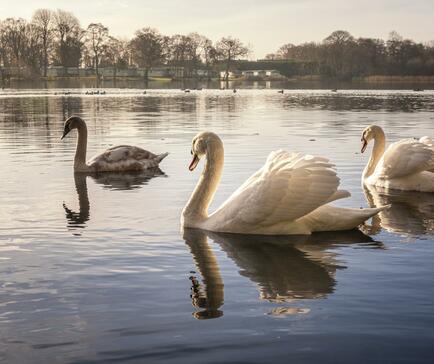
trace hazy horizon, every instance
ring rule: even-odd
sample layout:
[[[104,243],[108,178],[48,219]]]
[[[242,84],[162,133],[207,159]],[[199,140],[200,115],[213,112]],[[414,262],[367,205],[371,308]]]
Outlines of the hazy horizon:
[[[434,41],[434,23],[431,18],[434,11],[434,2],[418,0],[414,1],[402,0],[368,0],[362,4],[353,0],[344,1],[338,0],[313,1],[291,0],[273,0],[267,2],[240,0],[235,4],[227,0],[216,2],[200,2],[196,0],[187,1],[180,6],[175,0],[163,0],[158,3],[134,0],[121,0],[113,1],[105,0],[89,1],[77,0],[73,3],[63,0],[44,0],[36,2],[28,0],[21,0],[0,6],[1,20],[10,17],[19,17],[30,19],[34,11],[39,8],[61,9],[73,12],[81,22],[82,28],[93,22],[100,22],[109,27],[111,34],[118,37],[131,37],[137,29],[148,26],[158,29],[162,33],[168,35],[195,32],[205,35],[214,41],[224,36],[231,35],[250,45],[252,50],[251,58],[262,58],[268,53],[274,52],[285,43],[297,44],[309,41],[321,41],[335,30],[346,30],[356,37],[387,38],[390,31],[395,30],[404,37],[420,42]]]

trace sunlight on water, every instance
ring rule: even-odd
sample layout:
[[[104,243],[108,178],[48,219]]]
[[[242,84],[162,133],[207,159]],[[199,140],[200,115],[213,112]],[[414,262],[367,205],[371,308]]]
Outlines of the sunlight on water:
[[[434,288],[432,281],[434,202],[431,194],[397,193],[360,189],[360,175],[368,157],[360,154],[360,134],[364,127],[374,122],[384,128],[389,140],[434,134],[434,91],[345,90],[334,93],[323,90],[291,90],[279,95],[276,90],[193,90],[188,93],[176,90],[107,89],[105,95],[86,95],[86,90],[80,89],[15,89],[0,91],[0,161],[2,165],[0,223],[0,358],[8,362],[39,362],[104,363],[114,361],[149,362],[203,362],[203,354],[212,362],[289,362],[308,358],[308,353],[320,353],[325,362],[332,362],[337,351],[355,363],[360,353],[372,360],[408,360],[432,352]],[[196,230],[180,231],[179,215],[195,184],[203,164],[193,173],[188,172],[192,136],[205,129],[219,133],[225,145],[225,166],[222,180],[211,209],[215,209],[247,178],[263,164],[269,152],[279,148],[326,156],[336,163],[343,188],[350,190],[352,197],[337,203],[354,207],[392,203],[392,209],[383,212],[360,231],[318,234],[308,237],[268,237],[210,233]],[[73,174],[76,132],[61,141],[64,120],[72,114],[85,118],[89,131],[88,157],[117,144],[137,145],[156,153],[170,152],[156,173],[86,176]]]

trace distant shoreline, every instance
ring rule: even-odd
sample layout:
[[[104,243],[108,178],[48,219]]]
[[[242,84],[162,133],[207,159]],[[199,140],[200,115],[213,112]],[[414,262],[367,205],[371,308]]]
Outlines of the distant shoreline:
[[[390,84],[394,83],[411,84],[434,84],[434,76],[404,76],[382,75],[375,75],[359,77],[354,77],[350,80],[344,80],[317,75],[306,75],[304,76],[298,76],[290,77],[284,80],[277,80],[266,78],[256,78],[252,80],[241,78],[229,79],[229,82],[253,82],[257,81],[262,82],[305,82],[334,82],[339,83],[343,82],[347,83],[382,84]],[[83,80],[96,81],[96,76],[52,76],[48,77],[40,77],[31,79],[14,77],[10,78],[10,81],[27,81],[50,82],[74,80]],[[189,77],[181,78],[155,77],[149,77],[148,82],[162,82],[160,83],[172,82],[193,81],[206,82],[209,80],[202,78]],[[118,76],[116,77],[105,77],[100,79],[100,82],[117,80],[122,81],[146,81],[143,77],[125,76]],[[213,78],[208,81],[215,82],[227,82],[218,78]]]

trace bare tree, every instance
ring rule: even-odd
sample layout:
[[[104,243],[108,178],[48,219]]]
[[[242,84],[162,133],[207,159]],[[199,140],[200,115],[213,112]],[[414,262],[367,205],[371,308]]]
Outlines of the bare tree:
[[[216,48],[213,45],[211,40],[204,36],[201,36],[200,46],[201,48],[201,54],[204,65],[207,72],[207,75],[208,81],[211,77],[211,67],[217,60],[218,56]]]
[[[104,26],[100,23],[91,23],[88,27],[86,31],[85,38],[85,44],[91,52],[93,57],[93,64],[95,69],[97,81],[99,78],[99,66],[102,55],[106,51],[107,47],[109,41],[108,28]]]
[[[41,35],[38,28],[34,24],[30,23],[26,25],[24,41],[22,45],[22,59],[27,68],[30,73],[31,77],[40,76],[41,66],[43,63],[43,44]]]
[[[145,78],[147,81],[148,77],[149,69],[163,61],[164,37],[156,30],[148,27],[140,30],[135,33],[135,37],[131,40],[130,44],[133,59],[138,66],[145,68]]]
[[[53,29],[54,23],[54,15],[52,11],[48,9],[39,9],[34,12],[32,19],[32,23],[35,27],[40,36],[41,40],[42,49],[43,57],[43,74],[45,78],[47,75],[47,70],[49,62],[48,58],[49,54],[49,48],[51,44],[52,40]]]
[[[335,76],[340,75],[344,77],[350,75],[352,64],[351,59],[354,53],[351,51],[354,49],[355,41],[349,32],[340,30],[336,30],[323,40],[324,48],[326,66],[331,70],[331,75]]]
[[[26,29],[27,23],[24,19],[20,18],[16,19],[12,18],[8,18],[2,22],[2,34],[3,42],[9,51],[9,62],[17,67],[21,67],[22,51],[24,46],[26,34]]]
[[[66,67],[70,66],[74,66],[78,67],[81,56],[81,45],[82,47],[81,39],[83,34],[78,20],[72,13],[58,9],[54,16],[55,22],[54,30],[57,37],[57,48],[56,50],[57,60],[59,64]]]
[[[114,72],[113,76],[116,78],[118,69],[124,69],[128,68],[129,64],[130,54],[128,44],[128,40],[118,39],[114,37],[110,36],[109,37],[104,55],[104,59],[106,63],[114,67]]]
[[[225,80],[228,81],[230,68],[233,61],[241,57],[247,56],[249,52],[249,48],[246,46],[238,39],[230,37],[224,37],[219,41],[218,41],[216,45],[216,49],[225,64]]]

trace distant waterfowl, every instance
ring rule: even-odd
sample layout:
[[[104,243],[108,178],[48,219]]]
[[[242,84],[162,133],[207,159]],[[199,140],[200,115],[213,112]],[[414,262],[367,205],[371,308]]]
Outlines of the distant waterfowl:
[[[284,92],[283,88],[282,90],[280,90],[277,92],[283,94]]]
[[[350,196],[350,192],[338,190],[339,180],[333,166],[326,158],[287,152],[280,150],[271,153],[263,167],[253,175],[226,200],[217,211],[208,216],[208,209],[219,183],[222,173],[224,157],[223,143],[216,134],[209,132],[202,132],[193,139],[192,150],[193,159],[189,167],[190,171],[194,170],[202,157],[207,158],[204,170],[196,187],[182,213],[181,222],[184,227],[199,228],[211,231],[251,234],[279,235],[300,234],[310,234],[315,231],[332,231],[353,229],[383,209],[383,208],[352,209],[335,207],[327,204],[335,200]]]
[[[233,89],[233,93],[237,93],[237,89]]]
[[[413,89],[413,91],[418,92],[425,91],[421,88],[417,88]]]
[[[65,138],[68,133],[73,129],[77,129],[78,135],[76,152],[74,160],[74,170],[77,172],[107,172],[138,171],[158,167],[159,163],[169,154],[167,153],[156,155],[139,147],[124,145],[116,146],[110,148],[86,162],[87,140],[87,128],[84,120],[77,116],[72,116],[66,120],[64,127],[64,131],[61,139]]]
[[[184,92],[186,93],[190,93],[190,89],[185,89]]]
[[[374,145],[370,159],[363,172],[362,177],[362,183],[368,185],[374,185],[380,187],[393,189],[413,191],[434,192],[434,153],[433,140],[428,137],[423,137],[419,140],[411,139],[403,139],[392,144],[386,149],[386,138],[384,132],[380,126],[372,125],[364,129],[361,140],[362,144],[361,152],[364,152],[370,140],[374,140]]]
[[[147,93],[146,89],[145,91],[144,89],[143,94],[146,95]]]
[[[330,90],[332,91],[330,92],[337,92],[337,89],[335,88]]]

